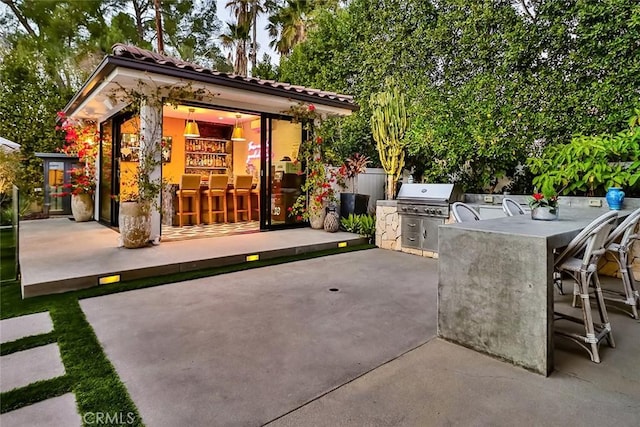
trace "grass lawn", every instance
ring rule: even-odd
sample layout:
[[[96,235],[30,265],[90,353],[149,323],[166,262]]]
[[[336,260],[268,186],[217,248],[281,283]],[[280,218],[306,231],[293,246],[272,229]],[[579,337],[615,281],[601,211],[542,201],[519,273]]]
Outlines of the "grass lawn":
[[[14,241],[13,228],[0,228],[0,281],[15,279],[16,270],[15,259],[15,254],[16,242]]]
[[[373,248],[375,245],[362,245],[318,252],[222,267],[130,281],[61,294],[38,297],[22,300],[19,281],[5,282],[0,287],[0,311],[2,319],[49,310],[54,326],[54,332],[21,339],[2,345],[0,353],[4,355],[57,341],[66,372],[64,376],[36,383],[0,394],[0,412],[4,413],[39,401],[74,391],[81,415],[87,412],[100,412],[113,414],[134,413],[136,418],[132,425],[143,425],[136,407],[103,350],[93,330],[80,307],[79,300],[87,298],[233,272],[346,252]]]

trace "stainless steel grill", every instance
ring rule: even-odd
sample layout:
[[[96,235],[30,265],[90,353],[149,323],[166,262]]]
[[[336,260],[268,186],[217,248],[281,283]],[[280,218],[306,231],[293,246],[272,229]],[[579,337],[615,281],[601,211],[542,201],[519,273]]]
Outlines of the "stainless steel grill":
[[[443,224],[449,216],[450,206],[453,202],[462,200],[462,193],[456,185],[452,184],[403,184],[400,189],[397,198],[398,211],[401,216],[402,246],[406,247],[438,252],[438,225]]]

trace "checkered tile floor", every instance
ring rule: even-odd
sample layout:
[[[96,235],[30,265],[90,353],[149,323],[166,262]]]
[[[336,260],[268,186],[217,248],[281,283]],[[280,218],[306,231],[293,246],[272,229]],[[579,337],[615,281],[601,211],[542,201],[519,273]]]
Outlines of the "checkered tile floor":
[[[258,232],[260,228],[258,221],[248,221],[250,222],[227,223],[204,224],[192,226],[185,226],[181,227],[175,226],[162,225],[162,241],[173,241],[193,239],[217,237],[254,232]]]

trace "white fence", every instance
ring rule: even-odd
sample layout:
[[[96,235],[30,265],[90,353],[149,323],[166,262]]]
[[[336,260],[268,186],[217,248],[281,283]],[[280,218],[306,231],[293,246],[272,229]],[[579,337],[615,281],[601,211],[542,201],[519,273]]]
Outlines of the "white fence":
[[[384,200],[385,196],[386,174],[382,168],[367,168],[365,172],[358,175],[358,193],[361,194],[369,195],[368,212],[373,215],[376,210],[376,202],[379,200]],[[353,183],[348,180],[345,183],[347,187],[343,189],[339,187],[334,183],[333,188],[337,193],[342,192],[354,192]],[[336,168],[331,168],[335,170]]]
[[[376,201],[385,199],[385,194],[386,174],[382,168],[367,168],[365,173],[360,174],[358,178],[358,193],[363,194],[367,194],[371,197],[369,199],[368,210],[371,213],[375,213],[376,209]]]

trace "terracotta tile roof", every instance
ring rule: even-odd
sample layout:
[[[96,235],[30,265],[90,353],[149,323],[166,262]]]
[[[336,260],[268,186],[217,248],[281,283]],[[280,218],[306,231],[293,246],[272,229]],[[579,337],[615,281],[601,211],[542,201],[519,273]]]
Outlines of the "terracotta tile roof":
[[[242,81],[252,85],[275,88],[284,92],[297,93],[346,103],[354,106],[354,101],[352,96],[346,95],[285,83],[242,76],[234,74],[221,72],[203,67],[194,63],[163,55],[133,46],[117,43],[112,48],[113,56],[127,58],[192,71],[234,81]]]

